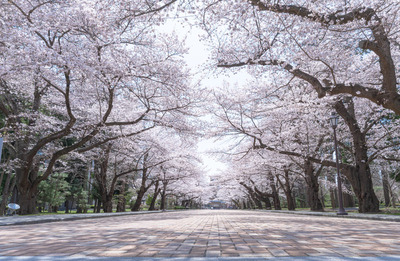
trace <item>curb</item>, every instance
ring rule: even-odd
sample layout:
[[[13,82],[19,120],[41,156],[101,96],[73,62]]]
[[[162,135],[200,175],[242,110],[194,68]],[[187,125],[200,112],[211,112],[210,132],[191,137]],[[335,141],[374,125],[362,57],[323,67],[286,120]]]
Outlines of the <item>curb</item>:
[[[0,217],[0,227],[3,226],[22,225],[35,224],[55,222],[65,221],[69,221],[85,219],[102,218],[119,216],[148,214],[163,213],[163,211],[141,211],[139,212],[128,212],[108,213],[78,214],[64,214],[40,216],[41,215],[35,216],[20,216]],[[170,212],[172,211],[167,211]]]

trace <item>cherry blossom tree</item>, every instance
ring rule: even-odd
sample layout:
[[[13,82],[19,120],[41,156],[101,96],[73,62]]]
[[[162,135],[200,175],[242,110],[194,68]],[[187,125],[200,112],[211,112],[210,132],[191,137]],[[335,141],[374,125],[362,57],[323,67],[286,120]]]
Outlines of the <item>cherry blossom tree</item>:
[[[326,116],[321,120],[319,115],[328,115],[327,111],[335,109],[342,118],[348,129],[340,127],[341,148],[349,154],[347,160],[340,165],[341,170],[350,182],[359,201],[359,212],[379,212],[379,203],[374,191],[370,166],[371,162],[386,155],[398,145],[393,139],[387,139],[398,129],[395,123],[385,120],[390,111],[381,109],[377,106],[365,100],[348,98],[344,100],[317,100],[308,98],[314,93],[307,93],[302,86],[292,86],[291,84],[284,87],[280,85],[267,91],[254,85],[244,90],[236,90],[232,98],[232,91],[224,91],[216,97],[219,110],[213,110],[221,125],[216,131],[231,135],[238,135],[243,137],[242,143],[247,139],[247,149],[242,150],[245,154],[254,149],[261,149],[276,153],[280,157],[265,157],[270,165],[274,166],[273,160],[278,161],[283,157],[290,161],[277,168],[285,173],[278,180],[287,197],[291,194],[290,182],[283,182],[283,180],[289,181],[289,172],[297,171],[307,185],[307,191],[309,204],[313,210],[322,210],[323,207],[319,197],[319,183],[318,178],[321,174],[324,167],[335,167],[336,163],[327,157],[332,150],[330,136],[331,132]],[[294,164],[302,171],[287,167]],[[383,132],[385,124],[392,125]],[[264,90],[263,98],[258,98],[262,90]]]
[[[144,2],[140,1],[46,1],[15,1],[2,4],[0,10],[2,34],[0,40],[1,55],[0,84],[1,90],[0,109],[7,122],[1,132],[6,133],[6,146],[14,161],[21,214],[36,213],[36,197],[39,183],[51,176],[52,169],[60,157],[85,146],[88,150],[116,138],[106,134],[108,129],[119,130],[119,137],[134,135],[152,127],[156,124],[172,124],[163,119],[173,119],[173,115],[167,116],[173,110],[177,115],[192,102],[187,94],[187,76],[184,70],[184,65],[179,56],[184,51],[182,45],[172,36],[163,35],[155,30],[155,26],[163,22],[163,10],[170,7],[175,1]],[[43,173],[39,175],[40,163],[47,162]],[[91,140],[98,136],[97,143]]]
[[[218,62],[218,66],[226,68],[239,67],[250,65],[261,67],[258,71],[273,70],[281,72],[282,76],[291,77],[304,82],[317,93],[319,98],[329,95],[347,95],[367,99],[400,115],[400,95],[398,91],[398,81],[399,67],[394,65],[399,64],[400,45],[398,41],[400,21],[400,5],[397,0],[387,1],[379,0],[366,2],[358,0],[342,1],[276,1],[272,0],[230,1],[211,1],[204,1],[204,7],[201,17],[202,24],[212,38],[215,48],[215,58]]]

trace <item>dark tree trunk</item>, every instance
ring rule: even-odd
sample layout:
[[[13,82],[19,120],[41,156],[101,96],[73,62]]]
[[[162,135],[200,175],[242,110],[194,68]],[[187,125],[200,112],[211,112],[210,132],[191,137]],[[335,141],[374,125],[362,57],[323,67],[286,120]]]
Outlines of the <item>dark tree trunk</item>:
[[[384,197],[385,206],[388,208],[391,202],[390,197],[390,187],[387,172],[384,170],[382,170],[382,182]]]
[[[354,196],[348,193],[343,193],[343,203],[344,207],[355,207]],[[342,179],[342,183],[344,187],[350,188],[351,186],[350,182],[346,179]]]
[[[256,197],[252,198],[252,199],[254,203],[256,208],[259,209],[263,209],[263,206],[261,201],[257,199],[259,198]]]
[[[103,211],[106,213],[111,213],[113,209],[113,195],[109,195],[109,194],[105,196],[102,201],[103,205]]]
[[[65,208],[65,212],[66,214],[70,212],[69,203],[71,201],[67,200],[66,200],[64,204]]]
[[[336,187],[332,186],[330,186],[329,191],[330,196],[331,208],[334,209],[338,207],[337,194]],[[329,174],[327,177],[329,182],[336,185],[334,176],[333,174]]]
[[[331,206],[333,210],[334,209],[337,208],[338,205],[337,200],[337,190],[335,188],[331,188],[330,191]]]
[[[309,206],[312,212],[313,211],[324,211],[323,206],[320,199],[319,198],[319,187],[318,178],[319,174],[322,169],[316,171],[311,161],[307,160],[304,164],[305,175],[305,179],[307,186],[307,198]]]
[[[349,180],[357,197],[359,204],[359,213],[375,213],[379,212],[379,201],[374,192],[373,187],[370,170],[368,165],[364,164],[360,167],[364,170],[360,170],[360,168],[354,168],[348,169],[344,173]],[[364,173],[361,176],[360,173]]]
[[[36,200],[37,193],[29,191],[24,192],[23,190],[19,196],[19,204],[21,208],[19,210],[21,215],[32,214],[38,213],[36,206],[37,198]]]
[[[391,191],[391,203],[393,208],[396,208],[396,204],[397,200],[396,199],[396,195],[393,191],[392,189]]]
[[[161,190],[161,188],[159,188],[159,184],[160,182],[158,179],[155,183],[155,187],[153,196],[149,209],[149,211],[155,210],[155,204],[159,194],[160,194]]]
[[[348,107],[344,106],[343,102],[339,101],[335,103],[335,108],[338,114],[343,118],[349,129],[353,139],[354,155],[355,165],[341,168],[343,173],[347,178],[351,184],[359,202],[359,213],[366,213],[370,212],[374,213],[379,212],[379,201],[374,191],[373,187],[368,155],[366,143],[366,132],[362,132],[354,116],[354,105],[352,100],[347,101]]]
[[[254,203],[249,195],[247,197],[247,203],[248,209],[255,209],[255,207]]]
[[[124,194],[120,194],[118,198],[118,202],[116,212],[125,212],[126,208],[126,201],[125,196]]]
[[[295,210],[294,198],[293,196],[292,185],[290,184],[289,171],[290,170],[286,169],[284,171],[284,175],[285,183],[282,182],[278,176],[277,177],[278,181],[281,185],[281,186],[284,191],[286,198],[287,202],[288,210]]]
[[[232,199],[232,201],[234,204],[236,208],[236,209],[240,209],[241,208],[240,203],[238,200]]]
[[[274,175],[273,177],[272,173],[269,173],[270,186],[272,191],[272,195],[273,199],[274,207],[275,210],[281,210],[281,206],[280,202],[279,193],[277,188],[275,184]]]
[[[354,199],[352,195],[347,193],[343,193],[343,206],[346,207],[350,207],[348,208],[355,207]]]
[[[243,209],[247,209],[246,201],[243,199],[242,201]]]
[[[243,182],[239,183],[246,188],[245,189],[249,192],[248,193],[249,199],[256,205],[258,209],[263,209],[262,203],[259,198],[259,193],[256,193],[255,190]]]
[[[261,192],[255,185],[254,187],[254,191],[257,196],[257,198],[261,201],[265,203],[265,207],[268,211],[269,210],[272,208],[271,203],[269,197],[273,196],[272,195],[268,193]],[[252,182],[253,184],[255,183],[253,182]]]
[[[11,173],[7,174],[6,177],[7,175],[4,187],[2,193],[2,200],[0,206],[0,216],[4,215],[6,206],[7,205],[7,201],[13,189],[13,187],[15,184],[15,177],[13,185],[9,185],[11,184],[12,177]],[[0,179],[0,187],[2,184],[2,179]],[[2,177],[3,179],[3,176]]]
[[[37,179],[39,167],[37,163],[35,167],[31,170],[23,168],[16,169],[16,183],[18,194],[18,203],[20,206],[19,214],[23,215],[30,214],[34,214],[38,213],[37,204],[38,184]],[[27,179],[21,179],[26,176],[30,178]],[[27,171],[30,174],[26,174]],[[33,180],[33,182],[30,181]]]
[[[118,200],[116,212],[125,212],[126,206],[125,190],[125,186],[126,186],[125,180],[124,179],[121,183],[120,187]]]
[[[272,208],[272,207],[269,197],[265,197],[264,199],[263,197],[263,201],[265,205],[265,207],[267,210],[271,210]]]
[[[321,184],[320,187],[320,191],[319,189],[320,193],[320,197],[323,208],[325,208],[325,197],[323,192],[323,188]]]
[[[143,198],[145,194],[145,191],[143,187],[140,187],[139,191],[138,191],[135,203],[131,209],[131,211],[139,211],[140,209],[141,203]]]
[[[148,154],[146,154],[143,159],[144,160],[143,169],[141,177],[141,184],[139,189],[137,192],[137,197],[135,203],[131,209],[131,211],[139,211],[140,209],[141,203],[143,198],[145,194],[148,190],[154,183],[155,181],[153,180],[147,187],[146,185],[149,175],[150,174],[148,168],[147,168],[145,163],[146,163],[148,156]]]
[[[100,213],[101,211],[102,203],[98,198],[97,202],[99,202],[97,204],[96,213]]]
[[[19,214],[23,215],[30,214],[34,214],[38,213],[37,207],[37,199],[38,189],[36,185],[32,185],[29,181],[17,181],[18,195],[18,203],[20,206]]]
[[[165,211],[167,206],[166,205],[166,191],[168,183],[168,180],[164,180],[162,181],[163,185],[163,188],[161,196],[162,196],[161,199],[161,207],[160,205],[161,210]]]

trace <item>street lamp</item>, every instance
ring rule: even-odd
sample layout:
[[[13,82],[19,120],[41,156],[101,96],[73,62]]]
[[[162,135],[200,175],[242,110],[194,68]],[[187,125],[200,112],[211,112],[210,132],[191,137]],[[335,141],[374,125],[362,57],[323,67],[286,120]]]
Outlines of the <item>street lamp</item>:
[[[339,164],[339,158],[337,142],[336,129],[336,128],[338,124],[338,116],[333,112],[332,111],[330,119],[330,123],[333,129],[334,135],[335,152],[336,158],[337,175],[338,185],[338,193],[339,209],[337,213],[337,215],[348,215],[343,206],[342,189],[341,178]]]

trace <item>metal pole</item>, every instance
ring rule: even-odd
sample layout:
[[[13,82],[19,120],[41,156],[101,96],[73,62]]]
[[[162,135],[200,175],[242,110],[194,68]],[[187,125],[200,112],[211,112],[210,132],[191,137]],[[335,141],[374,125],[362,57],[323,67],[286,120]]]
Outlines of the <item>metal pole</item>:
[[[334,134],[335,151],[336,155],[337,176],[338,182],[338,193],[339,209],[337,213],[337,215],[348,215],[343,206],[342,189],[341,177],[340,173],[339,162],[339,158],[337,142],[336,131],[336,126],[333,126]]]

